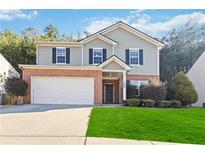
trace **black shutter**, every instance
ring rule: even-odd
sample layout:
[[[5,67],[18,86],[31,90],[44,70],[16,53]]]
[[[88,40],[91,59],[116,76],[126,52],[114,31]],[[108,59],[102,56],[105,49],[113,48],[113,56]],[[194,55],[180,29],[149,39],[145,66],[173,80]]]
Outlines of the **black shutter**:
[[[52,63],[56,63],[56,48],[52,48]]]
[[[91,47],[89,50],[89,64],[93,64],[93,49]]]
[[[139,64],[142,65],[143,65],[143,49],[140,49],[139,52]]]
[[[127,80],[126,83],[126,93],[128,100],[130,98],[132,94],[131,95],[132,91],[130,83],[130,80]]]
[[[70,62],[70,48],[66,48],[66,64],[69,64]]]
[[[129,60],[129,56],[130,52],[129,54],[129,49],[126,49],[125,54],[126,60],[126,64],[129,65],[130,64]]]
[[[106,59],[107,55],[106,53],[107,53],[105,48],[104,50],[103,48],[103,63],[107,58]]]

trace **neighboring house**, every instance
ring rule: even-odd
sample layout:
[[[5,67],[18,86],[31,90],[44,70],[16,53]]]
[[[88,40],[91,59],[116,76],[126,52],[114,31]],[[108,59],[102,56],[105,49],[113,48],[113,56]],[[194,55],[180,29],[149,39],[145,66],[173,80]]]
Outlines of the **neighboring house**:
[[[112,25],[77,42],[37,42],[36,61],[36,65],[19,65],[23,72],[23,78],[28,84],[28,90],[24,101],[36,104],[40,103],[45,104],[89,104],[116,103],[122,103],[123,100],[126,100],[126,91],[128,84],[136,85],[136,93],[132,95],[140,95],[139,87],[151,82],[156,83],[160,83],[159,74],[159,50],[163,47],[162,43],[148,35],[120,21],[116,24]]]
[[[20,75],[15,69],[7,60],[0,52],[0,93],[4,93],[5,92],[4,90],[4,86],[5,80],[9,77],[14,77],[19,78],[20,76]]]
[[[20,75],[11,64],[7,61],[5,57],[0,53],[0,103],[1,105],[2,98],[2,94],[5,93],[5,87],[4,89],[5,80],[9,77],[15,77],[19,78],[20,76]]]
[[[198,107],[205,107],[205,51],[204,51],[195,63],[188,72],[187,75],[192,82],[195,87],[196,90],[198,94],[198,99],[197,103],[193,104],[193,106]]]

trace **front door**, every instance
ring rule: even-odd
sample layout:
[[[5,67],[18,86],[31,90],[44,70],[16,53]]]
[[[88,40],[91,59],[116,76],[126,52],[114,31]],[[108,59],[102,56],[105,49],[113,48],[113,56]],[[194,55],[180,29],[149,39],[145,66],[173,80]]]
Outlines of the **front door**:
[[[113,92],[114,92],[113,87],[115,86],[111,85],[107,84],[109,85],[105,85],[105,103],[113,103],[114,102],[114,98],[113,95],[114,97]]]

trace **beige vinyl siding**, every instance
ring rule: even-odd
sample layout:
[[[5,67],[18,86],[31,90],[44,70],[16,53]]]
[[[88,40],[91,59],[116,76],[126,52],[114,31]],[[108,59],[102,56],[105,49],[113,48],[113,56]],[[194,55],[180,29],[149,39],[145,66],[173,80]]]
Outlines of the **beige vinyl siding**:
[[[124,68],[117,63],[113,61],[112,62],[104,66],[103,69],[108,70],[124,70]]]
[[[143,65],[133,68],[133,70],[129,72],[128,73],[128,74],[133,75],[159,75],[158,56],[158,48],[150,43],[139,37],[121,28],[117,28],[116,30],[112,31],[104,35],[118,42],[118,46],[115,49],[115,55],[117,56],[124,61],[125,61],[125,50],[131,48],[138,48],[143,49],[144,53],[143,60]]]
[[[83,50],[84,58],[83,56],[84,60],[84,65],[90,65],[89,62],[89,48],[105,48],[107,51],[107,60],[111,55],[112,57],[112,45],[111,45],[106,42],[102,40],[97,38],[98,39],[95,39],[89,42],[84,44],[83,46]]]
[[[38,64],[41,65],[49,65],[53,64],[52,61],[52,48],[54,47],[49,47],[42,46],[38,47]],[[82,49],[79,47],[71,47],[70,50],[70,64],[64,64],[66,65],[70,65],[77,66],[82,65],[81,60],[82,59],[81,55]],[[54,65],[56,65],[55,63]]]

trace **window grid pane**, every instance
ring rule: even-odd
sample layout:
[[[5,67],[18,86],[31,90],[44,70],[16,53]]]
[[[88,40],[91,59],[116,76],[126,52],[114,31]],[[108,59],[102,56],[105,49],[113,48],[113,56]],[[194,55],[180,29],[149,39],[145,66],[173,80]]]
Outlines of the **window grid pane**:
[[[139,54],[138,50],[134,49],[130,49],[130,64],[136,65],[139,64]]]
[[[56,54],[57,58],[57,63],[61,64],[65,64],[66,62],[66,49],[64,48],[57,48],[56,52],[57,50]]]
[[[134,57],[131,57],[131,64],[138,64],[138,58],[136,57],[132,58]]]
[[[100,63],[101,63],[101,57],[94,57],[94,62],[95,64]]]
[[[65,56],[57,56],[57,62],[60,63],[65,63]]]
[[[102,49],[98,48],[100,49],[94,48],[93,51],[93,62],[94,64],[98,64],[102,62]]]

